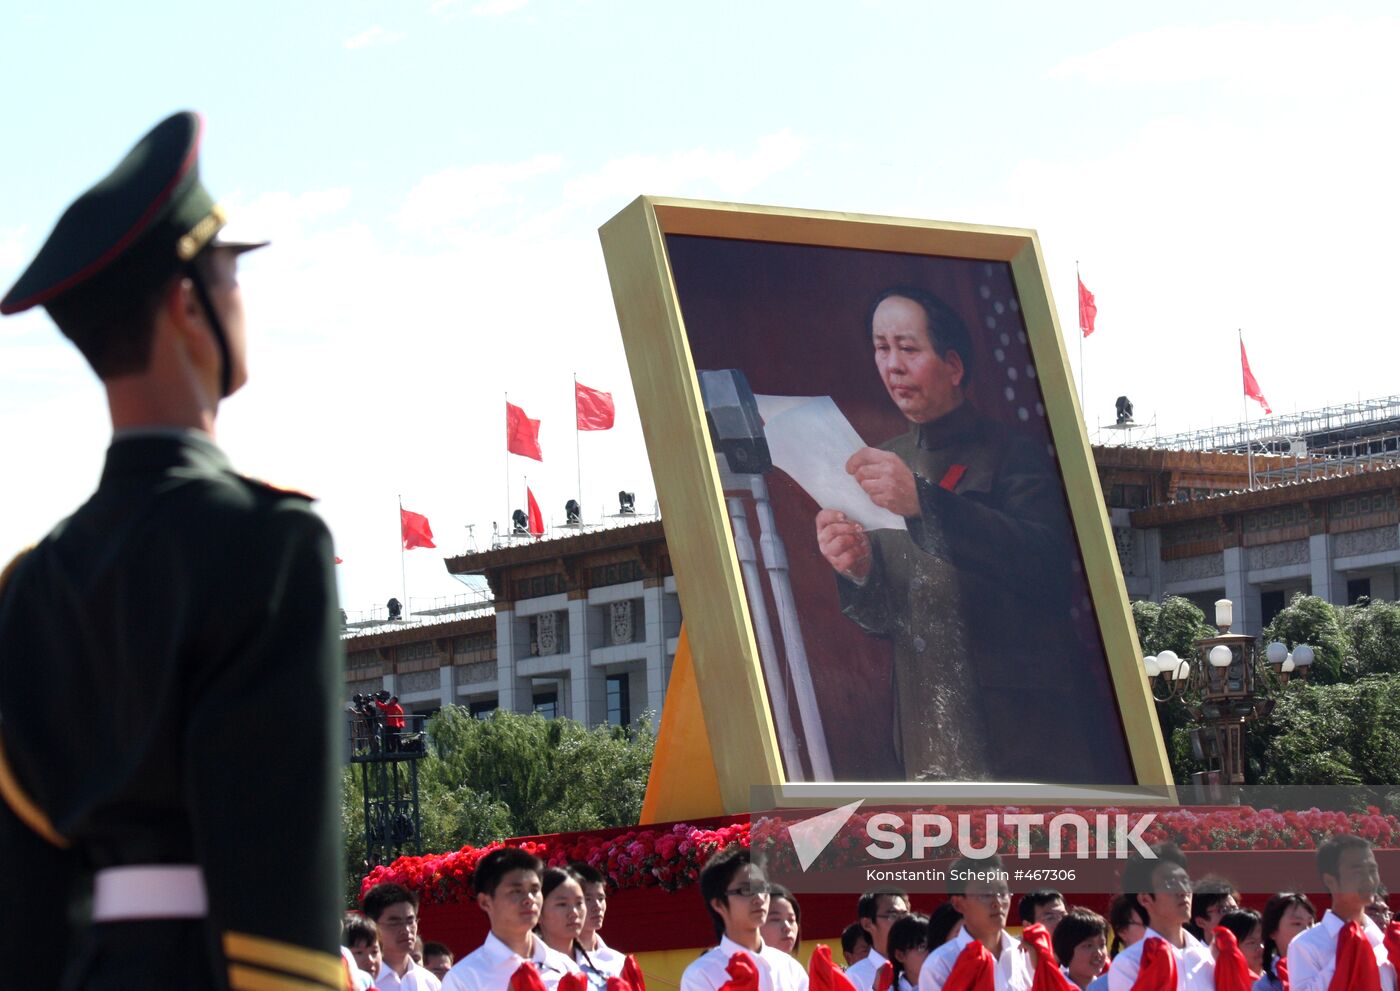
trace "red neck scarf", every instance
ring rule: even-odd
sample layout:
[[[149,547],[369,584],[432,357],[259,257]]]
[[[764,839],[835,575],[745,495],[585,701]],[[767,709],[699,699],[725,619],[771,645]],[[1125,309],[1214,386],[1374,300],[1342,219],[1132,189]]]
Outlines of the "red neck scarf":
[[[1338,935],[1336,954],[1336,968],[1328,991],[1380,991],[1380,979],[1378,966],[1374,952],[1360,923],[1354,921],[1345,924]]]
[[[1049,930],[1042,924],[1037,923],[1024,928],[1021,934],[1022,943],[1034,948],[1035,967],[1031,991],[1077,991],[1076,987],[1066,978],[1059,968],[1057,959],[1053,951]]]
[[[1384,932],[1384,945],[1389,961],[1400,970],[1400,921],[1391,921]]]
[[[1249,970],[1235,934],[1227,928],[1221,926],[1214,929],[1215,946],[1218,950],[1214,971],[1216,991],[1251,991],[1255,977]]]
[[[646,987],[642,972],[634,956],[628,953],[625,959],[620,978],[633,991],[646,991]],[[614,991],[610,985],[608,991]]]
[[[1285,991],[1291,991],[1290,979],[1289,979],[1287,963],[1285,958],[1281,957],[1275,959],[1274,967],[1275,973],[1284,990]]]
[[[834,964],[829,946],[819,944],[813,952],[809,965],[809,991],[856,991],[855,984]]]
[[[510,978],[509,991],[547,991],[544,984],[537,971],[532,961],[524,961]]]
[[[1144,939],[1138,976],[1130,991],[1176,991],[1178,978],[1175,955],[1166,940],[1160,937],[1154,936]]]
[[[726,969],[731,979],[720,986],[719,991],[759,991],[759,976],[755,961],[747,952],[739,951],[732,955]]]
[[[995,961],[991,954],[981,942],[974,938],[960,953],[943,987],[943,991],[995,991]]]
[[[878,968],[874,982],[873,991],[890,991],[894,984],[894,971],[892,962],[887,961]]]
[[[557,985],[557,991],[588,991],[589,987],[587,978],[581,972],[568,972],[561,977]]]

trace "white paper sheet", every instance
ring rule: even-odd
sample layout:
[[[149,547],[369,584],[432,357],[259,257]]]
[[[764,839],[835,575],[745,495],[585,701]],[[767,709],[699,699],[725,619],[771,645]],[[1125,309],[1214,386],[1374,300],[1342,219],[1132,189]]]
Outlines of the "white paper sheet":
[[[852,454],[866,445],[829,396],[797,397],[757,395],[756,399],[773,463],[796,481],[822,508],[840,510],[867,529],[906,529],[903,518],[874,504],[844,467]]]

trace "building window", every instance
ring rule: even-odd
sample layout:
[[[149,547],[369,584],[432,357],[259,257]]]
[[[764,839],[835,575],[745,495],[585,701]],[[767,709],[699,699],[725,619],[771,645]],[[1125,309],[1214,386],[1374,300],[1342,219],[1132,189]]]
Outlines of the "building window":
[[[476,719],[489,719],[498,707],[497,701],[492,699],[469,702],[469,716]]]
[[[627,674],[609,675],[606,680],[607,704],[607,721],[609,725],[625,726],[630,725],[630,678]]]
[[[1371,582],[1370,578],[1347,580],[1347,603],[1352,606],[1364,597],[1369,600],[1371,593]]]
[[[1260,601],[1262,626],[1268,626],[1273,620],[1286,606],[1284,590],[1261,592]]]
[[[547,719],[554,719],[558,717],[558,691],[547,692],[537,693],[533,696],[533,711]]]

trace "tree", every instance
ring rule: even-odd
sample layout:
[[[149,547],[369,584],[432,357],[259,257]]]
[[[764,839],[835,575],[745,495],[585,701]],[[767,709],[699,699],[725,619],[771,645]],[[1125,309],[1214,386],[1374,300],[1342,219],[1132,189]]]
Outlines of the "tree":
[[[1251,757],[1261,765],[1260,784],[1321,785],[1393,785],[1400,782],[1400,677],[1389,675],[1368,676],[1351,683],[1322,685],[1292,682],[1278,695],[1272,718],[1250,729],[1248,746]]]
[[[1356,677],[1357,669],[1351,641],[1341,623],[1337,608],[1320,597],[1298,593],[1284,609],[1279,612],[1261,634],[1262,644],[1281,641],[1291,649],[1302,642],[1314,648],[1315,658],[1308,680],[1315,684],[1332,684]]]
[[[1339,610],[1339,620],[1350,641],[1359,675],[1400,673],[1400,605],[1390,602],[1362,599],[1359,603]]]
[[[627,727],[586,727],[571,720],[497,711],[488,719],[476,719],[462,706],[443,707],[428,723],[429,752],[418,764],[423,851],[447,851],[512,837],[633,825],[639,820],[656,737],[648,716]],[[358,895],[359,882],[366,870],[362,789],[357,766],[346,769],[342,820],[346,839],[347,891],[351,904]]]

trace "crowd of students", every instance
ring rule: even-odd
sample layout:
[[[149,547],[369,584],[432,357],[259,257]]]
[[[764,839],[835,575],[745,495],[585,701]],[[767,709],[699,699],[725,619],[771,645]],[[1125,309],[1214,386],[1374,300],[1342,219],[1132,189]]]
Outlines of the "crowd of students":
[[[681,991],[1011,991],[1398,991],[1395,962],[1400,960],[1400,923],[1392,923],[1373,851],[1364,838],[1338,835],[1319,846],[1316,865],[1332,906],[1321,917],[1305,893],[1280,893],[1269,899],[1262,913],[1240,907],[1233,885],[1221,878],[1190,879],[1186,857],[1170,843],[1152,848],[1154,857],[1128,859],[1106,918],[1084,907],[1071,907],[1057,890],[1033,891],[1019,898],[1020,939],[1006,930],[1012,900],[999,859],[960,860],[950,869],[950,896],[929,915],[911,911],[906,893],[884,888],[863,893],[841,939],[844,973],[819,948],[808,971],[794,956],[801,940],[801,907],[792,891],[770,882],[747,848],[735,846],[717,852],[700,872],[699,889],[717,941],[683,971]],[[399,885],[381,884],[364,895],[361,915],[347,916],[344,931],[348,974],[358,988],[412,991],[645,991],[645,978],[634,959],[608,947],[599,934],[606,912],[606,878],[586,864],[546,868],[528,852],[506,847],[482,858],[473,881],[477,903],[489,919],[490,931],[482,946],[455,963],[446,945],[418,940],[415,895]]]

